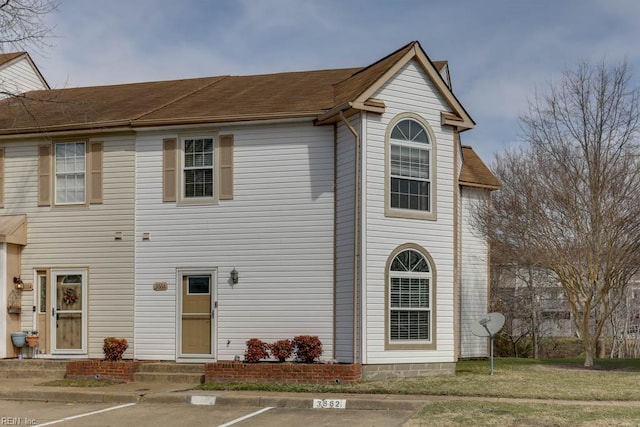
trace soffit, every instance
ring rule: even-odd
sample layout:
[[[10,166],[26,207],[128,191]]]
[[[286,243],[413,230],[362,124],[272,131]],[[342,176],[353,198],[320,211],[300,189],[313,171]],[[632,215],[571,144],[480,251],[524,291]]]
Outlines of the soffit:
[[[27,215],[0,215],[0,242],[5,243],[17,244],[24,246],[27,244],[27,232],[26,228],[27,224]]]

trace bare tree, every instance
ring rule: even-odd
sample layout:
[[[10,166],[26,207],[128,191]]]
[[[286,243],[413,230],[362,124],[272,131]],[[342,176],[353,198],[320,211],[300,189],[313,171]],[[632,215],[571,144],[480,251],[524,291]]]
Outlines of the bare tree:
[[[517,263],[550,269],[558,277],[570,305],[575,328],[583,342],[586,366],[593,366],[596,347],[606,322],[623,298],[629,281],[640,268],[640,161],[638,141],[640,110],[639,106],[640,92],[630,86],[630,74],[626,63],[611,67],[603,63],[595,65],[585,62],[573,70],[566,70],[558,84],[550,84],[547,94],[535,96],[529,103],[529,110],[521,119],[526,147],[498,156],[494,170],[502,184],[501,191],[494,193],[488,215],[481,216],[491,241]]]
[[[4,0],[0,2],[0,51],[5,52],[10,49],[17,50],[24,50],[29,47],[41,47],[50,32],[49,26],[45,23],[44,18],[56,9],[58,3],[53,0]]]

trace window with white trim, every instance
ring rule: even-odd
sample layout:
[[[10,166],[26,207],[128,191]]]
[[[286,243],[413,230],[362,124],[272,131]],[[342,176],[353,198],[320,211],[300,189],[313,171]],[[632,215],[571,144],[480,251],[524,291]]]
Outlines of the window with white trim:
[[[183,139],[183,166],[182,193],[184,199],[202,199],[214,197],[214,139],[211,137],[189,137]]]
[[[417,121],[410,118],[406,118],[399,121],[393,128],[390,134],[389,197],[390,208],[397,209],[431,212],[432,208],[431,194],[432,190],[431,145],[427,130]]]
[[[389,343],[426,343],[431,341],[432,335],[432,272],[429,262],[425,256],[416,250],[412,249],[406,249],[399,252],[390,263],[388,274],[388,335]]]
[[[55,204],[59,205],[72,204],[84,204],[86,200],[86,146],[85,142],[62,142],[60,143],[55,143],[54,161],[55,167]]]

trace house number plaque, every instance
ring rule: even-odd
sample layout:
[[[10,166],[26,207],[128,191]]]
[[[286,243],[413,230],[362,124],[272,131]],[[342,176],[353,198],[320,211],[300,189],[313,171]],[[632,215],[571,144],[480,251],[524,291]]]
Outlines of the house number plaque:
[[[166,282],[155,282],[153,285],[153,290],[156,291],[166,291],[168,288],[168,283]]]
[[[346,409],[346,399],[313,399],[313,409]]]

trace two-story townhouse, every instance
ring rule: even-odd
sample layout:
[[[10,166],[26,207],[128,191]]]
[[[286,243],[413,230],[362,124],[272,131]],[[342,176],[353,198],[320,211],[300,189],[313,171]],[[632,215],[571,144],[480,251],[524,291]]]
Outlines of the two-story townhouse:
[[[0,138],[3,157],[4,219],[22,223],[29,231],[19,244],[5,242],[3,248],[20,247],[20,279],[33,283],[31,292],[22,291],[21,327],[34,328],[43,313],[47,354],[101,357],[100,341],[107,336],[125,336],[132,344],[128,357],[151,360],[206,361],[242,358],[249,337],[272,341],[302,334],[319,335],[324,347],[323,360],[363,363],[367,377],[394,375],[401,371],[451,371],[458,357],[486,355],[486,341],[472,337],[466,320],[486,312],[488,287],[487,247],[469,219],[473,206],[499,184],[470,147],[461,145],[459,134],[475,125],[451,90],[447,63],[430,61],[417,41],[366,67],[252,76],[231,76],[35,92],[29,94],[42,102],[0,104]],[[5,294],[13,289],[7,277],[4,284]],[[73,336],[78,349],[66,342]]]

